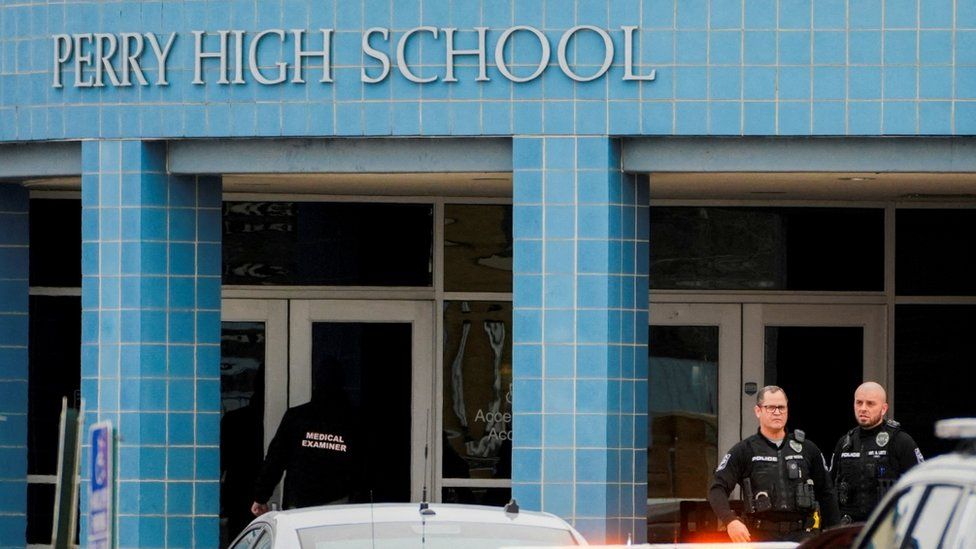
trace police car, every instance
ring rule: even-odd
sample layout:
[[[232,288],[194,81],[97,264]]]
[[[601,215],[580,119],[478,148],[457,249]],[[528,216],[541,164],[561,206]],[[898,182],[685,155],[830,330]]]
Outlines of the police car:
[[[932,548],[976,549],[976,419],[951,419],[936,423],[936,433],[940,438],[960,440],[960,444],[955,452],[934,458],[914,467],[902,476],[886,495],[864,525],[853,525],[830,530],[801,544],[802,549],[851,546],[856,549],[897,548],[927,549]]]
[[[511,503],[506,508],[471,505],[398,503],[394,504],[363,504],[314,507],[267,513],[255,519],[230,545],[230,549],[351,549],[355,548],[386,549],[409,547],[433,549],[491,549],[513,547],[558,547],[588,545],[583,537],[565,521],[549,513],[521,511]]]

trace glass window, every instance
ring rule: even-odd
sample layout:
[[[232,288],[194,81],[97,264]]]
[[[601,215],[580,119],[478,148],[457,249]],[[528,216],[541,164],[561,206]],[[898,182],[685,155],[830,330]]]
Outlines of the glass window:
[[[269,530],[265,530],[264,535],[261,536],[255,546],[255,549],[271,549],[273,546],[273,538]]]
[[[884,282],[884,211],[879,209],[815,208],[655,207],[650,208],[650,287],[654,289],[730,289],[820,291],[882,291]]]
[[[976,493],[970,493],[964,507],[961,512],[957,513],[954,521],[952,538],[946,538],[947,541],[952,541],[947,546],[953,549],[970,549],[976,546]]]
[[[864,332],[863,327],[802,327],[766,326],[764,330],[764,384],[781,386],[789,397],[789,426],[804,430],[808,439],[816,444],[828,456],[839,436],[851,428],[851,396],[863,380]]]
[[[79,405],[80,389],[81,331],[81,298],[77,296],[30,296],[29,302],[28,463],[28,474],[47,475],[56,474],[60,418],[63,397],[67,397],[68,404],[75,407]]]
[[[930,489],[920,513],[913,526],[910,535],[911,540],[909,543],[911,547],[921,549],[936,548],[940,546],[948,523],[952,516],[957,502],[962,492],[961,488],[952,486],[937,486]]]
[[[346,483],[353,498],[369,496],[373,502],[410,502],[411,448],[412,325],[408,323],[352,322],[331,322],[317,321],[312,323],[312,400],[325,399],[332,402],[340,402],[348,408],[349,430],[350,455],[363,459],[367,478],[361,480],[366,486]]]
[[[81,287],[81,201],[77,199],[32,199],[30,203],[29,221],[30,255],[29,275],[31,286],[52,287]]]
[[[247,526],[253,518],[250,509],[253,499],[253,487],[264,458],[263,432],[266,328],[263,322],[222,322],[221,329],[221,479],[221,518],[221,535],[225,545]]]
[[[347,524],[313,527],[298,530],[301,546],[316,549],[349,549],[418,547],[422,538],[424,547],[430,549],[495,549],[514,546],[522,547],[535,546],[571,546],[578,545],[569,530],[537,526],[527,526],[494,522],[457,522],[431,521],[424,523],[419,522],[404,522]]]
[[[471,205],[449,204],[445,206],[444,234],[444,285],[446,291],[512,292],[513,247],[512,226],[512,205]]]
[[[285,202],[225,202],[223,210],[223,283],[230,285],[426,286],[432,286],[432,245],[433,239],[432,206],[427,204]]]
[[[872,549],[889,549],[895,547],[901,547],[918,505],[925,490],[925,486],[914,486],[900,494],[891,500],[886,508],[875,522],[873,529],[865,540],[865,547]]]
[[[969,296],[976,295],[976,210],[966,209],[939,210],[935,209],[898,209],[896,213],[896,289],[898,295],[952,295]]]
[[[248,549],[257,548],[256,544],[263,531],[260,527],[255,527],[246,532],[236,544],[234,544],[232,549]]]
[[[976,305],[897,305],[895,311],[895,355],[894,380],[897,388],[910,388],[910,390],[896,390],[894,397],[896,416],[906,431],[911,434],[927,458],[954,450],[955,442],[936,438],[932,427],[936,420],[953,417],[971,417],[973,413],[971,388],[976,386],[976,369],[973,358],[972,343],[976,338]]]
[[[648,378],[656,381],[649,384],[648,415],[648,542],[667,542],[679,539],[679,523],[676,518],[679,512],[680,500],[704,500],[716,466],[717,447],[719,326],[650,326],[648,342]]]
[[[506,479],[511,477],[512,381],[511,302],[452,301],[444,303],[444,313],[443,448],[442,474],[444,478],[491,478]]]
[[[511,488],[462,487],[453,487],[449,486],[442,488],[442,497],[441,502],[446,503],[474,504],[478,505],[503,506],[511,500]]]

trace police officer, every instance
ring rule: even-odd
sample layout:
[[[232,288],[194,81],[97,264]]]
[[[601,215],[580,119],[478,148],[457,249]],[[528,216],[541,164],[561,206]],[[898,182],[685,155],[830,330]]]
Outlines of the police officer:
[[[347,502],[357,495],[362,481],[364,449],[359,428],[352,420],[354,416],[345,397],[341,367],[337,361],[328,361],[313,370],[313,386],[311,402],[287,410],[270,445],[254,489],[254,501],[251,507],[252,514],[258,516],[268,511],[268,502],[283,473],[286,473],[282,505],[284,509]]]
[[[821,451],[799,429],[787,434],[788,403],[786,393],[779,387],[771,385],[761,388],[754,411],[761,427],[757,433],[736,444],[722,459],[715,473],[708,498],[714,512],[727,526],[727,532],[733,542],[762,541],[798,541],[809,534],[818,502],[823,526],[832,526],[840,520],[833,486]],[[740,518],[731,510],[728,497],[736,484],[742,485],[745,516]]]
[[[854,412],[858,425],[839,439],[835,447],[831,462],[831,474],[836,486],[843,523],[862,522],[866,520],[886,490],[907,470],[923,460],[922,454],[911,436],[901,429],[898,422],[884,417],[888,409],[885,389],[877,382],[865,382],[854,392]]]

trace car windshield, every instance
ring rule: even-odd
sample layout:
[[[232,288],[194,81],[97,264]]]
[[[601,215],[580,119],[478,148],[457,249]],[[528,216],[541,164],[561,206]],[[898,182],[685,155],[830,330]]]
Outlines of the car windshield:
[[[302,549],[354,549],[358,548],[373,549],[402,548],[435,549],[499,549],[504,547],[549,546],[577,545],[576,541],[568,530],[535,526],[469,522],[399,522],[393,523],[331,525],[300,529],[298,533]]]

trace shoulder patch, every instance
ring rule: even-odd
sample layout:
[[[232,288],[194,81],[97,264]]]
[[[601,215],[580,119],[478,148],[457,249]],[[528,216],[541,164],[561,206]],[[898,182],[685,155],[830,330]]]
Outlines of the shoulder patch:
[[[732,454],[729,453],[725,454],[718,466],[716,470],[716,472],[722,471],[727,465],[730,459],[731,455]]]
[[[924,462],[924,459],[921,452],[920,453],[920,449],[916,447],[914,451],[918,463],[920,463]]]
[[[890,439],[889,433],[885,431],[880,431],[876,436],[875,441],[878,446],[882,447],[886,446]]]

